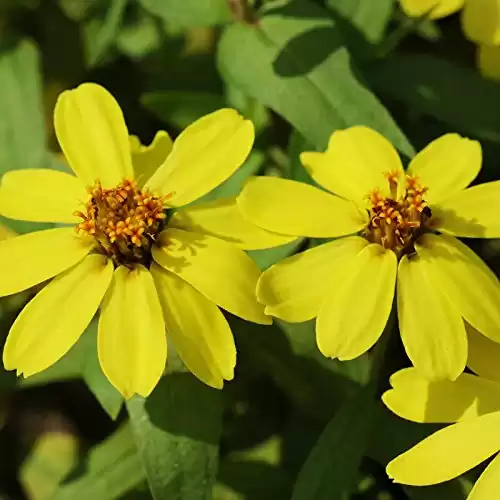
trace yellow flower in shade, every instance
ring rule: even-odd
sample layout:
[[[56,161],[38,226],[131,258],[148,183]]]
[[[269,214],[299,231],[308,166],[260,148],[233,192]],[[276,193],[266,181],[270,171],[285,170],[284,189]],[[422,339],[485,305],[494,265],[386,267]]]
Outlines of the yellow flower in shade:
[[[392,389],[383,394],[383,401],[389,409],[401,417],[416,422],[454,424],[436,432],[390,462],[387,467],[387,473],[395,482],[418,486],[437,484],[457,477],[495,455],[478,480],[469,495],[467,500],[495,500],[500,490],[500,408],[500,346],[469,328],[469,339],[470,351],[468,364],[477,375],[463,374],[455,381],[428,382],[414,369],[401,370],[390,378]]]
[[[266,313],[290,322],[300,322],[317,317],[316,332],[318,347],[325,356],[345,360],[353,359],[370,349],[381,335],[391,310],[397,276],[397,300],[400,331],[407,354],[415,366],[430,379],[456,379],[464,369],[467,356],[467,344],[464,320],[495,341],[500,341],[500,285],[495,277],[478,256],[453,236],[490,238],[500,236],[500,220],[495,209],[500,199],[500,181],[467,188],[481,168],[481,144],[453,134],[444,135],[430,144],[413,159],[405,174],[397,152],[387,140],[375,131],[359,125],[346,130],[332,133],[326,153],[312,152],[301,153],[301,160],[315,181],[330,192],[292,180],[257,177],[249,181],[238,198],[239,207],[251,222],[269,231],[287,235],[337,239],[288,258],[265,271],[259,280],[256,297],[266,306]]]
[[[166,132],[159,132],[150,147],[141,146],[136,137],[129,138],[123,115],[114,98],[103,87],[88,83],[60,95],[55,108],[55,128],[63,153],[76,176],[52,170],[25,170],[6,173],[0,187],[0,213],[7,217],[32,221],[66,223],[74,226],[46,230],[12,238],[0,243],[0,296],[9,295],[53,278],[22,311],[10,331],[3,353],[4,367],[27,377],[49,367],[65,354],[78,339],[100,306],[101,310],[98,331],[98,354],[102,369],[113,385],[127,398],[135,393],[145,396],[152,391],[164,370],[167,353],[166,332],[187,368],[208,385],[219,388],[233,376],[236,353],[231,331],[219,307],[247,320],[264,324],[271,323],[253,295],[260,271],[242,249],[267,246],[266,238],[281,238],[258,230],[240,217],[233,198],[185,209],[179,208],[199,198],[225,180],[244,162],[252,147],[254,136],[253,124],[231,109],[223,109],[203,117],[183,131],[173,144]]]
[[[425,16],[432,20],[444,18],[461,10],[463,32],[468,39],[478,44],[477,63],[482,74],[486,77],[500,80],[500,1],[496,0],[399,0],[402,10],[410,17],[420,17]]]

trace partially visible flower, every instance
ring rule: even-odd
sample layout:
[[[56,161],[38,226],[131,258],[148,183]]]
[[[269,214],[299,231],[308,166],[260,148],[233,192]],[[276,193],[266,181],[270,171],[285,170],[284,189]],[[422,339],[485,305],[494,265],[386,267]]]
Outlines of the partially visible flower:
[[[410,17],[426,17],[432,20],[443,18],[457,12],[462,9],[461,15],[463,31],[468,39],[478,44],[477,57],[477,63],[481,72],[485,77],[500,80],[500,2],[496,0],[399,0],[402,10]]]
[[[387,473],[395,482],[417,486],[433,485],[455,478],[497,454],[481,475],[468,496],[468,500],[492,500],[497,498],[500,487],[500,441],[500,345],[492,342],[469,328],[470,356],[469,366],[479,375],[463,374],[455,381],[428,382],[414,369],[401,370],[390,378],[392,389],[383,394],[383,401],[389,409],[401,417],[416,422],[454,424],[436,432],[390,462],[387,466]]]
[[[500,236],[500,222],[496,208],[500,199],[500,181],[467,188],[481,169],[481,148],[479,143],[453,134],[444,135],[430,144],[413,159],[405,173],[396,150],[383,136],[368,128],[359,126],[332,133],[326,153],[313,152],[301,153],[301,160],[315,181],[330,192],[292,180],[258,177],[249,181],[238,198],[238,205],[248,219],[263,229],[287,235],[337,239],[288,258],[265,271],[258,282],[257,297],[265,305],[267,313],[290,322],[301,322],[317,317],[316,332],[318,347],[325,356],[345,360],[356,358],[372,347],[383,331],[392,306],[397,276],[397,302],[400,331],[407,354],[414,365],[429,379],[457,379],[466,365],[467,345],[464,320],[492,339],[500,343],[500,286],[497,279],[476,254],[453,236],[491,238]]]
[[[240,216],[233,198],[185,209],[179,208],[201,197],[229,177],[245,160],[252,147],[254,136],[253,124],[231,109],[223,109],[203,117],[184,130],[173,144],[166,132],[159,132],[150,147],[143,147],[135,137],[129,138],[122,112],[113,97],[103,87],[88,83],[60,95],[55,108],[55,128],[63,153],[76,176],[52,170],[25,170],[4,174],[0,188],[0,213],[7,217],[32,221],[66,223],[74,226],[31,233],[0,242],[0,296],[10,295],[56,276],[23,310],[11,328],[3,353],[4,367],[27,377],[45,369],[62,357],[75,343],[101,305],[98,335],[98,354],[103,371],[114,386],[127,398],[135,393],[146,396],[152,391],[164,371],[167,352],[166,331],[187,368],[208,385],[219,388],[232,377],[236,359],[235,345],[229,326],[218,306],[247,320],[265,324],[271,322],[253,296],[260,270],[241,248],[256,248],[281,238],[258,230]]]

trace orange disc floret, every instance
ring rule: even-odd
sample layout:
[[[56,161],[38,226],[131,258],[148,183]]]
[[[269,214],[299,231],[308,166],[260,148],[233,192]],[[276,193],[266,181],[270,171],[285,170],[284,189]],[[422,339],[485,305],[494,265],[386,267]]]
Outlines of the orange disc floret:
[[[151,245],[157,235],[161,230],[166,216],[163,209],[164,203],[169,196],[159,197],[144,189],[140,189],[134,180],[126,179],[121,183],[112,189],[104,189],[99,182],[88,189],[90,197],[84,211],[75,212],[75,215],[83,219],[77,226],[76,230],[94,237],[101,252],[110,257],[118,264],[146,263],[150,258]]]

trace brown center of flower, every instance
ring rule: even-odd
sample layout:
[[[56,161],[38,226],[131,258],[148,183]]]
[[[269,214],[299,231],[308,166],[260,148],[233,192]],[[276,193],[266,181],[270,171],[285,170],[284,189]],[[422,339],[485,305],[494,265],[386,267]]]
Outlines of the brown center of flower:
[[[144,189],[140,189],[134,180],[127,179],[114,188],[104,190],[99,182],[88,189],[90,199],[87,203],[83,212],[78,211],[74,214],[83,219],[76,227],[77,232],[86,234],[93,237],[97,243],[98,250],[105,255],[113,259],[116,265],[130,265],[137,263],[148,265],[151,258],[151,247],[157,235],[162,229],[166,216],[163,210],[164,197],[155,196]]]
[[[420,185],[417,178],[407,175],[405,179],[405,186],[402,193],[398,193],[399,172],[391,172],[386,174],[390,189],[390,197],[382,195],[378,189],[368,195],[371,204],[370,213],[370,221],[363,234],[369,241],[380,244],[387,249],[393,250],[399,257],[416,252],[414,246],[416,239],[428,229],[426,225],[432,214],[424,199],[427,188]]]

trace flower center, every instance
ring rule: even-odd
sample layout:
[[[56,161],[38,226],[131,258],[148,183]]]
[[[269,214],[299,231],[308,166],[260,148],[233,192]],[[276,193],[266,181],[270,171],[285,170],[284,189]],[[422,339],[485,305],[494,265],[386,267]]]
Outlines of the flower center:
[[[369,241],[380,244],[385,248],[392,250],[400,257],[416,252],[414,246],[418,237],[428,230],[427,224],[432,214],[424,199],[427,188],[420,185],[416,177],[406,176],[404,192],[398,196],[399,172],[391,172],[386,174],[390,189],[390,196],[386,197],[376,190],[368,195],[371,204],[370,213],[370,221],[363,234]]]
[[[83,219],[76,227],[77,232],[84,233],[93,237],[97,243],[98,250],[105,255],[113,259],[116,265],[129,265],[137,263],[148,265],[151,259],[151,247],[157,235],[162,229],[166,215],[163,210],[164,197],[154,196],[145,189],[141,190],[133,180],[127,179],[113,189],[103,189],[99,181],[87,190],[91,197],[83,212],[75,212],[75,215]]]

